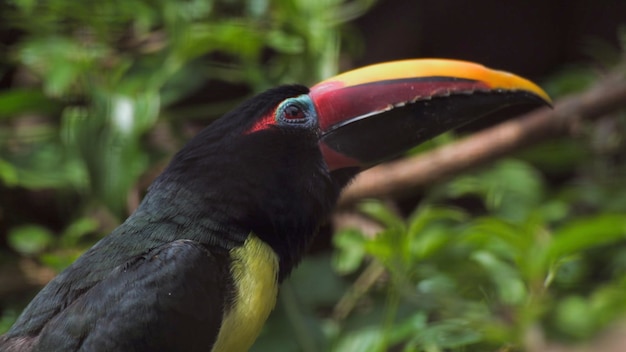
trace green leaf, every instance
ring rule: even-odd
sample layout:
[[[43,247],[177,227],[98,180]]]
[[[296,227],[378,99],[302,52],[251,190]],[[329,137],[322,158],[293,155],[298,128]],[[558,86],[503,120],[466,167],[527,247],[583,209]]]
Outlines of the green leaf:
[[[337,352],[361,352],[365,351],[370,352],[379,351],[383,352],[382,346],[384,339],[383,333],[379,328],[373,327],[368,327],[342,335],[342,337],[331,350]]]
[[[386,206],[382,202],[374,200],[363,201],[359,206],[359,210],[362,212],[378,221],[386,227],[394,227],[403,228],[405,225],[403,219],[398,216]]]
[[[293,55],[301,53],[305,50],[305,43],[303,38],[292,34],[277,30],[273,30],[268,33],[267,41],[269,46],[278,51],[287,54],[291,54]]]
[[[465,321],[460,319],[449,319],[430,325],[418,332],[416,337],[409,343],[421,346],[423,350],[430,351],[439,351],[444,349],[457,348],[481,341],[482,335]]]
[[[40,254],[38,258],[41,262],[43,264],[50,268],[52,268],[55,272],[59,273],[69,266],[74,262],[83,254],[86,249],[73,249],[69,251],[58,252],[44,253]]]
[[[211,51],[221,51],[234,54],[241,58],[251,60],[256,58],[260,53],[263,41],[263,32],[250,23],[241,22],[229,20],[227,21],[208,23],[197,23],[190,27],[184,38],[177,42],[174,48],[179,60],[190,60]]]
[[[2,315],[0,317],[0,335],[4,334],[4,333],[10,329],[17,319],[19,315],[19,313],[17,310],[8,308],[4,308],[2,311]]]
[[[548,252],[549,258],[556,259],[588,249],[595,246],[606,245],[622,241],[626,238],[626,215],[620,214],[602,214],[595,216],[571,221],[559,229],[554,231],[553,238],[549,247]]]
[[[6,185],[10,187],[15,186],[19,183],[19,179],[17,170],[12,164],[0,159],[0,181]]]
[[[461,210],[452,208],[436,207],[425,206],[417,208],[415,212],[409,220],[409,224],[408,233],[409,237],[416,237],[420,232],[425,230],[431,224],[444,221],[451,221],[457,223],[467,220],[467,215]]]
[[[419,233],[409,244],[412,255],[418,260],[424,259],[433,255],[434,255],[444,248],[450,241],[454,240],[453,231],[449,226],[440,225],[431,226],[427,229]]]
[[[366,240],[363,236],[360,231],[353,229],[348,229],[337,232],[333,236],[333,244],[337,249],[333,254],[333,266],[338,273],[343,274],[348,274],[353,272],[361,266],[365,255],[365,251],[364,244]]]
[[[24,64],[43,77],[43,89],[49,96],[63,96],[70,93],[71,88],[78,88],[82,78],[98,75],[98,60],[102,60],[107,53],[106,47],[97,42],[90,45],[85,45],[69,37],[48,34],[23,42],[18,53],[18,57]]]
[[[557,302],[557,307],[555,316],[557,325],[560,330],[568,335],[580,338],[585,337],[589,337],[594,330],[597,323],[594,318],[595,318],[591,311],[589,302],[581,296],[570,296]]]
[[[509,263],[498,258],[492,253],[485,251],[477,251],[472,254],[471,258],[482,266],[488,272],[489,277],[498,289],[498,294],[501,301],[507,304],[515,305],[523,303],[526,298],[528,293],[523,281],[521,280],[520,273]]]
[[[528,164],[518,160],[509,159],[501,161],[493,167],[480,173],[459,178],[451,182],[446,191],[450,196],[455,197],[470,195],[477,195],[482,197],[488,209],[493,211],[497,215],[518,222],[523,222],[536,207],[541,204],[544,192],[543,181],[540,174]]]
[[[47,247],[53,243],[54,237],[52,233],[44,227],[33,225],[26,225],[13,228],[9,231],[8,238],[8,243],[16,251],[25,255],[32,255],[40,253]]]
[[[488,246],[491,248],[498,247],[503,249],[503,252],[508,252],[512,254],[520,252],[525,252],[532,238],[525,237],[525,233],[519,225],[510,222],[496,217],[481,217],[474,221],[465,231],[466,235],[465,240],[480,246]]]
[[[27,113],[41,112],[44,113],[54,113],[59,111],[61,105],[46,97],[41,91],[24,89],[14,89],[16,88],[0,93],[0,118],[16,117],[16,115]]]
[[[61,236],[60,240],[63,247],[70,248],[76,246],[79,242],[81,238],[90,233],[95,232],[98,228],[99,224],[97,220],[90,218],[80,218],[73,221],[64,231]]]
[[[421,259],[431,255],[440,249],[453,238],[457,230],[456,225],[467,219],[467,215],[458,209],[439,207],[424,206],[417,209],[409,220],[408,230],[406,234],[406,242],[416,259]]]
[[[376,237],[366,242],[364,247],[367,253],[375,257],[391,269],[399,265],[402,269],[408,262],[408,256],[409,248],[405,245],[406,241],[405,233],[395,228],[390,228],[384,230],[376,235]]]

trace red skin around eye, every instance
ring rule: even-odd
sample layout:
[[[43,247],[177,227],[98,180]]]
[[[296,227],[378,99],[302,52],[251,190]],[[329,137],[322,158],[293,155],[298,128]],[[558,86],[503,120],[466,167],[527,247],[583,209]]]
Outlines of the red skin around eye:
[[[275,125],[275,111],[273,111],[265,116],[264,116],[260,119],[248,130],[243,134],[250,134],[259,131],[264,130],[271,126]]]
[[[267,129],[268,127],[276,125],[275,118],[276,110],[275,110],[263,117],[259,120],[248,130],[243,134],[248,134]],[[295,107],[288,107],[283,110],[283,118],[289,120],[296,120],[305,118],[305,115],[301,108]],[[295,114],[294,116],[290,110],[291,108],[295,109]]]

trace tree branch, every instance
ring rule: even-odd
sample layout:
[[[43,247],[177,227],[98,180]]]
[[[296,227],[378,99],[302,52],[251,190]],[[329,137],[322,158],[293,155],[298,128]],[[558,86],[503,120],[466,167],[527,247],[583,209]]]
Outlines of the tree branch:
[[[360,174],[343,193],[338,206],[347,206],[361,199],[371,197],[397,197],[413,190],[419,189],[467,170],[492,161],[532,144],[558,136],[568,134],[584,120],[592,120],[626,107],[626,81],[622,73],[616,71],[587,91],[561,99],[555,105],[554,110],[543,108],[472,135],[459,141],[439,148],[427,153],[377,166]]]

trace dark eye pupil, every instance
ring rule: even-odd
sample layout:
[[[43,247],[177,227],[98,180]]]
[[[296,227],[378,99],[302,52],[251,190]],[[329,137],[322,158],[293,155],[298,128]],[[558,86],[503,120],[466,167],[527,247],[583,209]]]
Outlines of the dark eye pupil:
[[[289,119],[301,119],[305,118],[305,115],[301,108],[295,105],[288,105],[284,110],[284,118]]]

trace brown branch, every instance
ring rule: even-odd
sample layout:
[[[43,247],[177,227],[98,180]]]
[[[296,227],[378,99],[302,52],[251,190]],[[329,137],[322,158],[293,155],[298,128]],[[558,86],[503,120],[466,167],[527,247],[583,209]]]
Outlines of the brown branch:
[[[626,321],[619,319],[588,341],[581,341],[576,344],[565,344],[548,340],[541,328],[537,327],[530,328],[526,334],[524,350],[530,352],[588,352],[592,351],[611,352],[621,352],[626,351]]]
[[[378,260],[373,259],[354,282],[337,303],[333,309],[332,318],[337,322],[345,320],[355,308],[357,304],[372,288],[375,284],[386,272],[385,267]]]
[[[420,189],[474,167],[487,163],[532,144],[557,136],[564,135],[575,129],[584,120],[593,120],[619,109],[626,107],[626,81],[621,73],[615,72],[585,92],[564,98],[557,102],[554,109],[543,108],[475,134],[467,138],[424,154],[377,166],[360,174],[352,184],[342,194],[339,205],[346,206],[364,198],[373,197],[398,197],[412,190]]]

